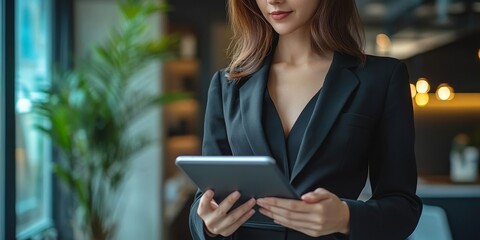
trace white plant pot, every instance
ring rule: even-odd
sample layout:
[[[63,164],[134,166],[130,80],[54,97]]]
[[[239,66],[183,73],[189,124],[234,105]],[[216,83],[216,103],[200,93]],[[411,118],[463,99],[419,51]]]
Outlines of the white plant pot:
[[[463,153],[456,151],[451,151],[450,156],[450,177],[453,182],[475,182],[478,176],[478,172],[479,152],[477,148],[472,146],[469,146],[464,149]]]

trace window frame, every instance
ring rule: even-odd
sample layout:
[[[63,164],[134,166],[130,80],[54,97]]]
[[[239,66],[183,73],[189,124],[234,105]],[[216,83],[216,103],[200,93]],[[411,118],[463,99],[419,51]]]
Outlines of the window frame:
[[[4,160],[3,162],[4,157],[1,153],[5,153],[4,145],[5,139],[3,134],[5,129],[4,124],[4,113],[3,109],[5,108],[3,103],[5,99],[1,96],[4,96],[4,69],[3,64],[5,59],[3,53],[4,32],[3,29],[5,28],[4,24],[4,20],[3,16],[5,16],[3,11],[4,7],[4,0],[0,0],[0,154],[1,154],[0,159],[0,176],[5,176],[4,165]],[[2,177],[0,177],[0,236],[0,240],[4,239],[3,233],[5,232],[4,228],[5,222],[4,205],[5,199],[5,195],[4,191],[5,187],[5,179]]]
[[[4,0],[0,0],[0,57],[1,61],[0,68],[0,126],[2,133],[0,136],[0,240],[16,239],[17,235],[16,228],[16,176],[15,161],[7,161],[7,159],[15,159],[15,145],[16,141],[15,130],[15,70],[16,66],[15,61],[5,61],[8,59],[15,59],[16,55],[15,50],[15,30],[16,24],[15,17],[16,1]],[[74,7],[73,0],[51,0],[49,18],[52,19],[50,26],[52,40],[51,59],[54,65],[66,69],[72,68],[71,54],[73,43],[73,32],[72,28]],[[69,196],[58,189],[60,185],[56,179],[52,179],[50,187],[51,205],[49,210],[55,225],[62,227],[57,230],[60,237],[71,238],[72,234],[69,229],[63,229],[65,222],[68,222],[69,217],[65,210],[71,206],[71,200]],[[56,161],[56,154],[52,154],[52,161]],[[40,231],[44,229],[36,229]]]
[[[53,7],[52,12],[53,16],[52,29],[53,36],[52,37],[53,49],[52,58],[54,66],[65,70],[70,70],[73,66],[73,44],[74,32],[73,34],[74,24],[73,20],[74,16],[74,0],[52,0]],[[73,203],[71,196],[67,191],[61,190],[66,186],[55,177],[52,177],[52,206],[56,206],[52,208],[53,220],[56,228],[58,239],[72,239],[73,235],[70,223],[71,217],[71,213],[66,210],[72,209]],[[54,148],[52,150],[52,162],[58,162],[58,150]]]
[[[1,126],[3,130],[1,145],[2,150],[0,154],[0,163],[2,166],[1,178],[0,183],[2,186],[1,195],[3,202],[2,207],[3,213],[0,217],[0,226],[3,226],[0,237],[5,240],[8,239],[15,239],[16,235],[15,188],[15,136],[15,110],[14,106],[15,98],[15,61],[11,61],[15,56],[15,1],[9,1],[1,0],[1,12],[0,16],[2,16],[1,45],[2,50],[1,53],[2,63],[0,67],[0,80],[2,87],[0,97],[2,97],[0,112],[2,111],[1,118],[2,116]]]

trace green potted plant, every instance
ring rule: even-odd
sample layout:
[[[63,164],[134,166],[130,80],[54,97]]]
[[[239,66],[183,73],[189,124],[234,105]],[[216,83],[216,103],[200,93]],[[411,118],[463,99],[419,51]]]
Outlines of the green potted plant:
[[[118,0],[117,2],[122,18],[105,43],[93,49],[92,57],[83,61],[80,67],[58,74],[54,78],[50,87],[44,91],[45,98],[34,103],[34,110],[49,122],[48,126],[37,126],[37,128],[49,136],[60,153],[60,161],[53,163],[53,170],[56,175],[68,188],[74,199],[76,208],[73,223],[74,234],[77,238],[101,240],[114,238],[116,231],[116,223],[114,216],[117,204],[116,200],[123,184],[133,155],[145,148],[152,141],[141,134],[132,133],[129,128],[135,119],[158,105],[186,97],[186,95],[178,93],[160,95],[150,94],[141,89],[133,87],[135,76],[153,61],[171,57],[177,42],[174,37],[167,36],[155,38],[148,35],[148,19],[155,14],[164,12],[169,8],[165,3],[157,4],[151,1],[127,0]]]

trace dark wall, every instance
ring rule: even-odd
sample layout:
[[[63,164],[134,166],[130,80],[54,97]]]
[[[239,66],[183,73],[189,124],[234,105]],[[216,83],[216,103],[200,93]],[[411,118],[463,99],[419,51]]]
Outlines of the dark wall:
[[[480,92],[480,60],[478,54],[480,47],[480,30],[465,33],[460,35],[458,40],[428,52],[420,54],[409,59],[405,60],[410,72],[411,81],[414,82],[421,77],[426,77],[435,89],[439,84],[444,82],[448,83],[454,88],[456,92]]]

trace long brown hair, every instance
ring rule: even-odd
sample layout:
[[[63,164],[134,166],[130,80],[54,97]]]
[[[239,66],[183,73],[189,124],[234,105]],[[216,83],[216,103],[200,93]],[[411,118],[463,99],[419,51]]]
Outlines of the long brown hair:
[[[228,9],[230,24],[233,31],[233,39],[228,51],[231,61],[228,67],[228,78],[231,80],[239,80],[250,75],[258,70],[265,58],[271,50],[273,42],[277,35],[272,27],[263,16],[255,0],[228,0]],[[311,36],[312,48],[316,50],[319,54],[323,54],[329,51],[336,51],[356,57],[361,62],[365,62],[366,57],[362,49],[364,36],[363,30],[358,12],[354,0],[319,0],[319,6],[311,21]]]

